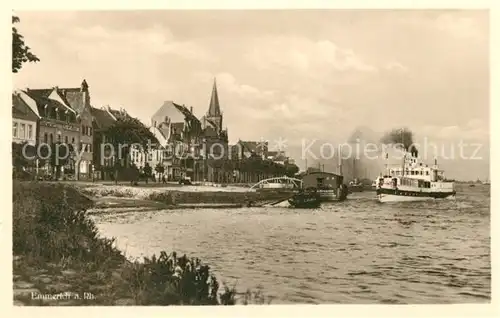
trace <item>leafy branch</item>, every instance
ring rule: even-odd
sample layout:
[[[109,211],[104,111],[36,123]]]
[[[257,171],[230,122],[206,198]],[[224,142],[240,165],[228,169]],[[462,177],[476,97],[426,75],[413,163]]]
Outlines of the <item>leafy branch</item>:
[[[30,47],[26,45],[24,41],[24,37],[19,33],[15,27],[12,27],[12,72],[17,73],[21,69],[23,64],[27,62],[40,62],[39,58],[34,54],[31,51]],[[19,17],[16,16],[12,16],[12,24],[19,23],[20,21]]]

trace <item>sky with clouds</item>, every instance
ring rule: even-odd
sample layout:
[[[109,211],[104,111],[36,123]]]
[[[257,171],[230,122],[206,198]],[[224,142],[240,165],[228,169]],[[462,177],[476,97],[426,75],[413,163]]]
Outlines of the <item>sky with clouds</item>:
[[[198,11],[18,12],[21,21],[17,27],[42,62],[25,66],[20,73],[14,75],[14,88],[77,87],[85,77],[90,87],[92,103],[95,107],[103,106],[122,107],[148,124],[151,115],[168,99],[193,107],[195,114],[201,117],[208,109],[213,80],[217,79],[220,103],[231,141],[268,139],[272,141],[281,137],[287,140],[291,153],[295,156],[303,138],[344,142],[356,127],[365,127],[367,131],[378,133],[402,126],[409,127],[420,141],[426,138],[438,142],[453,144],[464,138],[468,143],[482,143],[482,161],[460,160],[446,163],[450,175],[466,179],[485,178],[489,172],[489,44],[488,15],[487,11],[345,10],[270,11]],[[298,164],[303,167],[304,161],[297,157]]]

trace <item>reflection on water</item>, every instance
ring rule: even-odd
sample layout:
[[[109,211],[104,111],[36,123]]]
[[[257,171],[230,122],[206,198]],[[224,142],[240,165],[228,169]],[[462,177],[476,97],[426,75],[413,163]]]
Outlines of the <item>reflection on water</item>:
[[[117,238],[118,246],[131,257],[147,256],[165,250],[198,257],[210,264],[220,278],[231,285],[235,283],[239,291],[261,286],[265,294],[274,297],[273,303],[441,303],[490,302],[490,217],[489,187],[463,188],[455,201],[437,201],[395,204],[380,204],[372,200],[373,193],[357,193],[345,202],[328,204],[317,210],[299,210],[279,208],[210,209],[161,211],[98,215],[94,217],[103,235]]]

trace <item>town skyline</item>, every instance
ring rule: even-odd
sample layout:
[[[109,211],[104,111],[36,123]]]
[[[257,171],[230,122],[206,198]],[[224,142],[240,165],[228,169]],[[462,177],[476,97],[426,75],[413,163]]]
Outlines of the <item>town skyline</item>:
[[[297,164],[304,169],[293,143],[303,138],[333,139],[343,143],[358,125],[380,133],[398,126],[410,127],[418,139],[424,137],[445,143],[455,143],[462,139],[484,144],[483,162],[446,162],[444,166],[450,176],[459,179],[473,179],[489,175],[489,111],[488,16],[486,11],[426,11],[408,10],[402,12],[359,10],[340,12],[333,10],[310,10],[306,12],[288,11],[264,12],[210,11],[186,12],[169,11],[103,12],[20,12],[19,30],[42,61],[24,66],[20,74],[14,74],[14,89],[76,85],[85,77],[90,85],[92,106],[122,107],[148,125],[153,112],[167,99],[193,108],[196,117],[201,118],[208,108],[213,80],[217,79],[221,107],[229,133],[230,141],[285,138],[292,143],[287,152],[298,159]],[[232,29],[227,26],[236,21],[240,27]],[[251,23],[258,17],[262,22],[259,26]]]

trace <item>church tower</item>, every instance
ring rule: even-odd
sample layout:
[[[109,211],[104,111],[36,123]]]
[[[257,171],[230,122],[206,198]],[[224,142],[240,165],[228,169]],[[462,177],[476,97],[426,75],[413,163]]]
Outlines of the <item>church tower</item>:
[[[220,133],[222,129],[223,119],[223,115],[220,109],[220,105],[219,102],[217,88],[216,81],[214,78],[213,88],[208,111],[205,117],[205,118],[211,125],[215,124],[215,129],[217,133]]]

